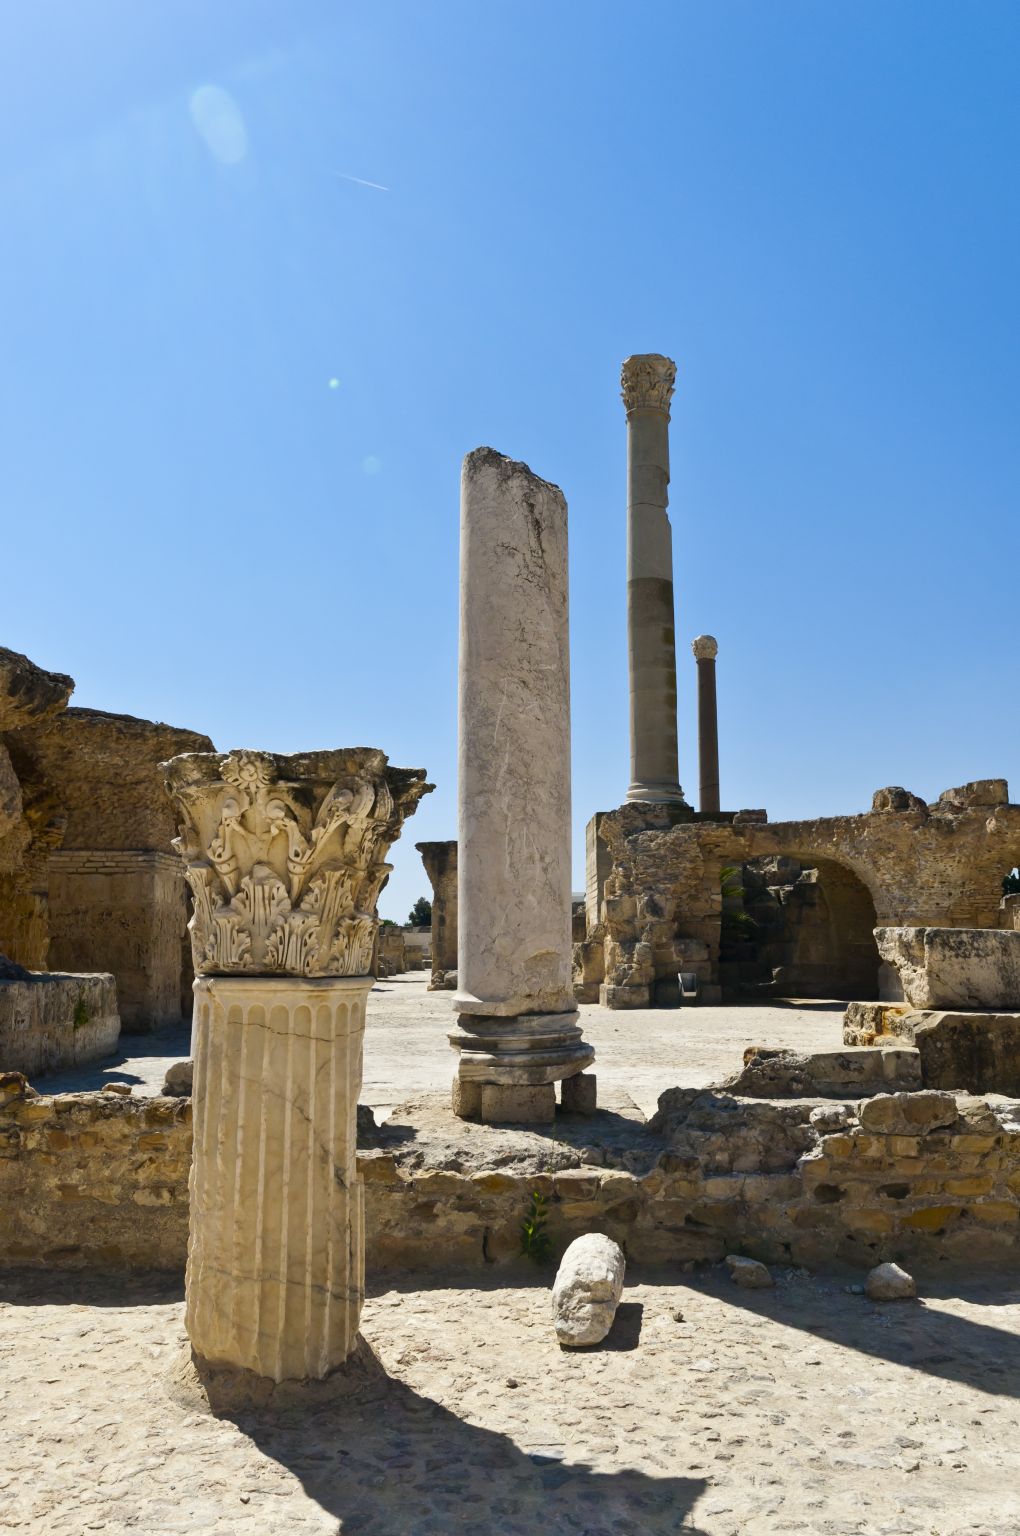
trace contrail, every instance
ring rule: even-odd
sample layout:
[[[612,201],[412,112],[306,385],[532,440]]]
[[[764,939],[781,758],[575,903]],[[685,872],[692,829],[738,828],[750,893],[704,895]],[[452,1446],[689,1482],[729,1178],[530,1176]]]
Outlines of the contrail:
[[[375,182],[344,173],[334,172],[333,174],[339,178],[366,187],[387,192],[391,189]]]

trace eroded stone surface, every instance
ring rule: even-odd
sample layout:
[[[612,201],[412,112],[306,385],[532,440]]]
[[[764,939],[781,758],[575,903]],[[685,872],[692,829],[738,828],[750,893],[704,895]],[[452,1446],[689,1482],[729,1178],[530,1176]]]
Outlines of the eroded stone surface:
[[[916,1296],[916,1287],[913,1277],[894,1262],[887,1262],[875,1267],[869,1273],[865,1282],[866,1295],[873,1301],[885,1301],[909,1299]]]
[[[898,971],[906,1000],[914,1009],[991,1009],[1003,1012],[1020,1008],[1020,932],[1013,930],[919,927],[880,927],[874,932],[880,955]]]
[[[195,902],[190,927],[195,974],[285,974],[309,977],[369,974],[378,923],[375,904],[391,867],[383,861],[404,820],[428,791],[424,770],[391,769],[384,754],[370,749],[349,749],[288,756],[245,750],[224,754],[187,753],[162,764],[168,787],[183,817],[177,842]]]
[[[574,1347],[600,1343],[611,1329],[623,1288],[625,1269],[624,1255],[618,1244],[602,1233],[590,1233],[574,1240],[563,1255],[552,1289],[552,1300],[555,1330],[560,1344]]]

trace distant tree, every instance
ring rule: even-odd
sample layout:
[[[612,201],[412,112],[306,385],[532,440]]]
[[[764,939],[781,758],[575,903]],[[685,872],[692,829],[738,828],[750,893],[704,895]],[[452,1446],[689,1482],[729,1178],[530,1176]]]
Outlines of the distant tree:
[[[397,926],[394,920],[385,918],[380,920],[380,927]]]
[[[424,897],[419,897],[409,913],[408,923],[412,926],[419,927],[430,926],[432,918],[432,904]]]
[[[1003,877],[1002,884],[1002,890],[1004,895],[1016,894],[1020,893],[1020,872],[1016,867],[1009,873]]]

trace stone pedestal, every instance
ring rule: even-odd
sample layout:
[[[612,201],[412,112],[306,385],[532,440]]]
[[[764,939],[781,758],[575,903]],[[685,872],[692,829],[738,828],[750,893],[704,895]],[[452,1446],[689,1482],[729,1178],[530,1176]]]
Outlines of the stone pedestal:
[[[654,354],[629,357],[622,366],[621,382],[628,426],[628,639],[630,703],[631,779],[627,800],[685,804],[678,778],[676,659],[671,528],[668,515],[670,401],[674,390],[676,367],[670,359]]]
[[[461,1054],[455,1107],[460,1114],[497,1116],[499,1094],[475,1095],[465,1084],[504,1090],[547,1087],[587,1067],[594,1055],[578,1029],[571,974],[570,770],[567,509],[561,490],[488,448],[467,455],[462,477],[459,723],[459,820],[458,987],[452,1002],[460,1017],[450,1042]],[[548,1095],[514,1095],[520,1118],[548,1118]]]
[[[705,635],[696,638],[691,644],[697,665],[698,694],[699,766],[700,774],[699,797],[699,809],[702,814],[717,814],[720,809],[719,761],[716,678],[717,642],[713,636]]]
[[[194,1147],[190,1185],[191,1224],[186,1287],[186,1326],[194,1350],[207,1361],[245,1368],[275,1380],[323,1377],[347,1358],[357,1333],[364,1292],[363,1189],[356,1167],[357,1099],[361,1084],[365,1005],[372,977],[309,979],[282,977],[200,977],[195,983]]]

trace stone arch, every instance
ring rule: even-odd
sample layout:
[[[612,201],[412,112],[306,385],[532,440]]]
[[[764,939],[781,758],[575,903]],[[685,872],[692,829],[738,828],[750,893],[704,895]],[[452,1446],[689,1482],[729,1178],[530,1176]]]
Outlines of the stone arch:
[[[878,921],[874,891],[864,872],[829,848],[822,852],[800,843],[760,853],[748,847],[742,861],[743,907],[752,921],[742,930],[727,919],[725,907],[720,919],[720,981],[726,995],[747,992],[791,996],[866,1000],[879,998],[881,963],[873,933]]]

